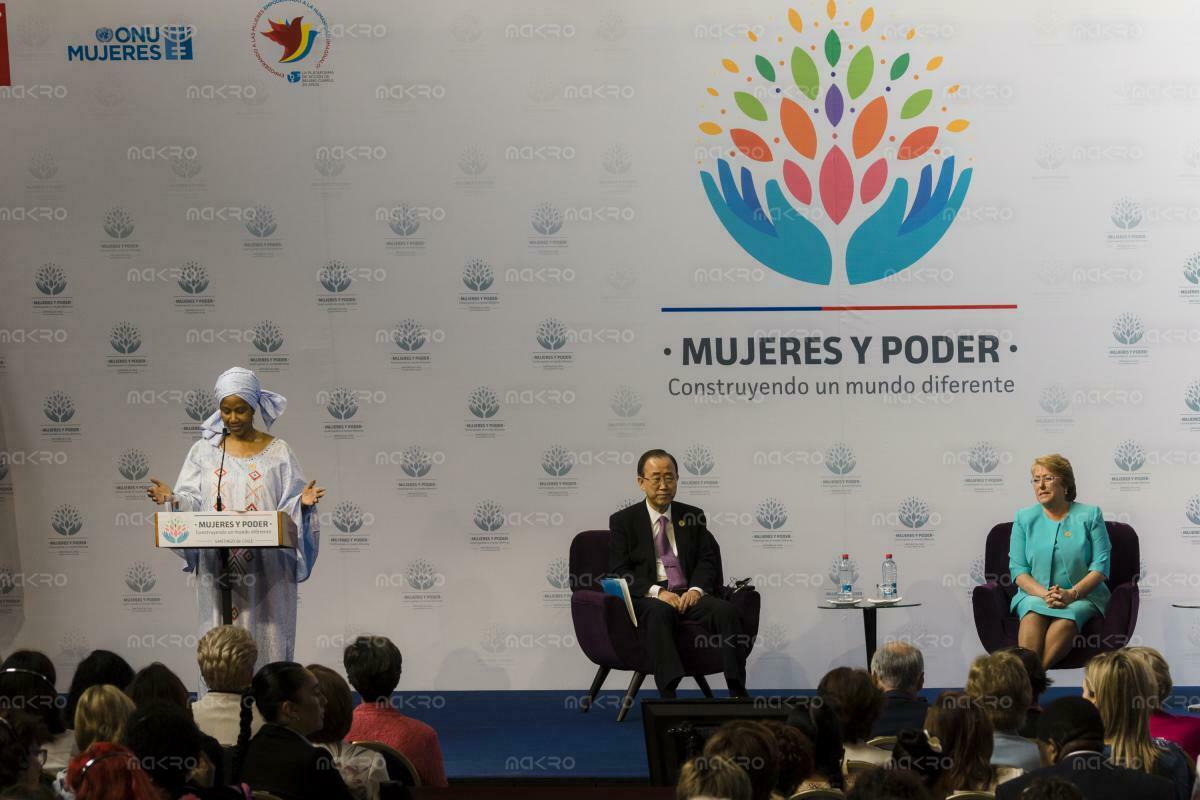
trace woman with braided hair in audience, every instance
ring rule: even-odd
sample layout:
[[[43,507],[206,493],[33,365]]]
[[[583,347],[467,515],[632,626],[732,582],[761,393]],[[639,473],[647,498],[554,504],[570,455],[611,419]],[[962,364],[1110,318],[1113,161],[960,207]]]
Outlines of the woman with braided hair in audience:
[[[323,727],[325,702],[318,680],[312,672],[296,662],[272,662],[259,669],[245,694],[240,720],[241,726],[234,761],[234,779],[248,784],[252,789],[265,791],[295,800],[354,800],[329,752],[313,744],[307,737]],[[251,737],[252,706],[257,708],[265,721],[258,733]]]
[[[259,649],[248,630],[234,625],[221,625],[211,629],[202,636],[197,646],[197,659],[202,679],[208,691],[192,705],[193,718],[200,729],[217,740],[222,746],[229,747],[236,745],[239,732],[242,696],[253,679]],[[261,715],[254,708],[251,724],[251,735],[257,732],[263,721]]]

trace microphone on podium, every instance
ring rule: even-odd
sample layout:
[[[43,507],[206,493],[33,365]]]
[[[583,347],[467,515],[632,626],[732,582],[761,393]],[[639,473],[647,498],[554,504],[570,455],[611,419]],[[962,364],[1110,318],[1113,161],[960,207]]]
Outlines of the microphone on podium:
[[[219,512],[224,510],[224,504],[221,495],[221,483],[224,472],[223,468],[226,449],[226,441],[230,432],[227,426],[222,426],[221,437],[221,458],[218,473],[218,480],[216,492],[215,510]]]

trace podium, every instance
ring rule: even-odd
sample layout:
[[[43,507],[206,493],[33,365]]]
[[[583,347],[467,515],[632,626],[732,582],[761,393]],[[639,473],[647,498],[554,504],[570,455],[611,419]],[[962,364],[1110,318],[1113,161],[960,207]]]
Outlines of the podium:
[[[296,527],[287,513],[282,511],[207,512],[189,512],[159,511],[154,516],[154,541],[156,547],[173,549],[192,548],[217,550],[220,564],[217,584],[221,594],[220,606],[223,625],[232,624],[232,576],[230,572],[230,553],[232,549],[295,547],[297,539]]]

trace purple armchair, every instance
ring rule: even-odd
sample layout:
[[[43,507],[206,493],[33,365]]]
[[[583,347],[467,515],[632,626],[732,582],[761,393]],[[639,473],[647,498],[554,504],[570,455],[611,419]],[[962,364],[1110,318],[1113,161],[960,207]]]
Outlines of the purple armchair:
[[[1073,648],[1052,669],[1082,668],[1093,655],[1125,646],[1133,634],[1137,619],[1140,599],[1137,585],[1140,561],[1139,540],[1133,528],[1125,523],[1105,522],[1112,547],[1109,578],[1106,582],[1112,592],[1105,616],[1091,618],[1076,638]],[[1017,589],[1009,573],[1009,547],[1013,523],[994,525],[987,537],[984,569],[986,583],[973,589],[972,600],[976,629],[982,644],[988,653],[1017,644],[1019,620],[1009,607]]]
[[[586,714],[611,670],[633,671],[633,675],[617,716],[618,723],[624,719],[650,669],[649,660],[638,628],[633,625],[623,602],[618,598],[604,593],[599,581],[608,571],[608,553],[610,533],[607,529],[580,532],[571,543],[569,559],[572,616],[576,638],[585,654],[598,668],[582,709]],[[705,676],[724,672],[719,648],[703,646],[710,633],[698,623],[685,621],[677,627],[676,643],[687,674],[694,678],[705,697],[713,697]],[[761,597],[753,588],[746,588],[728,597],[738,611],[744,632],[751,644],[758,633]],[[723,585],[725,577],[718,571],[717,584]]]

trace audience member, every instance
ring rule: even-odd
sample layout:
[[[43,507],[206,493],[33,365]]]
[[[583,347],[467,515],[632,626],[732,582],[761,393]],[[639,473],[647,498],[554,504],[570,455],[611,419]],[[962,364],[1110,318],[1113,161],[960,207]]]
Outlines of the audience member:
[[[134,676],[133,668],[120,656],[108,650],[94,650],[77,665],[68,691],[64,715],[64,722],[69,728],[73,725],[77,705],[84,691],[93,686],[100,685],[110,685],[122,690],[129,686]]]
[[[208,691],[191,705],[194,720],[201,731],[215,738],[222,746],[229,747],[236,745],[239,732],[242,694],[251,683],[258,654],[258,648],[251,634],[244,628],[232,625],[221,625],[211,629],[202,636],[197,646],[197,659],[202,679]],[[256,709],[252,709],[251,736],[262,726],[262,718]]]
[[[813,789],[833,789],[842,790],[845,786],[843,767],[844,754],[839,723],[831,706],[818,697],[798,698],[788,717],[788,724],[797,728],[813,744],[814,762],[814,772],[803,781],[797,791]]]
[[[932,796],[917,775],[906,770],[875,767],[860,774],[846,796],[846,800],[931,800]]]
[[[184,798],[204,800],[236,799],[245,796],[242,790],[224,786],[213,786],[217,781],[217,766],[205,752],[205,738],[187,711],[171,701],[150,701],[133,713],[128,722],[126,744],[135,753],[148,776],[165,800]]]
[[[919,730],[906,727],[898,734],[889,765],[892,769],[907,770],[918,776],[931,794],[941,785],[943,772],[947,769],[948,758],[943,757],[940,745],[934,746],[924,729]]]
[[[1173,680],[1167,663],[1159,651],[1149,647],[1129,647],[1126,651],[1142,659],[1150,669],[1154,680],[1156,698],[1152,704],[1149,722],[1151,736],[1174,742],[1180,746],[1194,762],[1200,756],[1200,719],[1190,716],[1170,714],[1166,709],[1173,691]]]
[[[884,694],[866,670],[838,667],[827,673],[818,684],[818,697],[830,704],[839,721],[845,762],[857,761],[880,765],[886,764],[891,756],[887,750],[871,746],[865,743],[884,704]]]
[[[1049,703],[1045,708],[1038,722],[1038,739],[1046,766],[999,785],[996,791],[997,800],[1024,800],[1026,790],[1034,781],[1044,778],[1057,778],[1075,785],[1087,800],[1172,800],[1176,797],[1174,785],[1165,778],[1115,765],[1105,757],[1105,727],[1099,709],[1081,697],[1064,697]]]
[[[752,800],[753,796],[751,782],[745,771],[731,760],[723,757],[707,757],[701,756],[685,763],[681,769],[676,788],[676,800],[712,800],[716,798],[723,800]]]
[[[1029,783],[1019,796],[1019,800],[1087,800],[1080,789],[1064,779],[1055,777],[1037,777]]]
[[[814,756],[812,743],[798,728],[776,720],[767,720],[762,723],[771,733],[775,740],[779,753],[779,766],[775,789],[776,794],[786,799],[796,792],[798,788],[814,771]]]
[[[121,745],[108,742],[96,742],[85,751],[73,757],[68,768],[68,783],[72,787],[77,800],[162,800],[132,751]]]
[[[928,705],[928,701],[919,694],[924,684],[924,665],[922,653],[918,648],[906,642],[891,641],[877,649],[871,660],[871,674],[884,693],[884,705],[871,730],[870,737],[885,736],[895,736],[903,729],[922,729]]]
[[[348,788],[357,800],[378,800],[381,784],[389,778],[384,757],[376,752],[344,740],[351,727],[353,708],[353,700],[348,683],[334,670],[318,665],[309,665],[308,669],[316,676],[325,701],[324,720],[321,729],[309,735],[310,741],[329,751]]]
[[[994,729],[988,717],[977,701],[963,692],[947,691],[942,693],[930,707],[926,719],[925,727],[942,754],[943,768],[934,789],[935,796],[942,797],[956,791],[995,791],[997,785],[1020,774],[1021,770],[1010,767],[995,767],[991,765]]]
[[[235,779],[246,782],[252,789],[265,791],[295,800],[354,800],[327,751],[312,744],[307,737],[322,728],[325,702],[316,676],[299,664],[292,662],[272,662],[262,667],[253,678],[248,693],[265,720],[258,733],[250,738],[251,708],[249,704],[242,705],[241,725],[233,772]]]
[[[138,709],[154,701],[169,702],[190,712],[190,694],[181,679],[161,662],[155,662],[137,671],[126,692]]]
[[[706,758],[724,757],[743,769],[749,777],[752,789],[751,796],[753,800],[770,800],[778,778],[780,756],[778,747],[770,730],[759,722],[747,720],[733,720],[723,724],[705,743],[702,755]]]
[[[997,652],[1009,652],[1017,656],[1021,661],[1029,677],[1031,688],[1031,703],[1024,722],[1018,732],[1021,736],[1033,740],[1037,739],[1037,720],[1042,710],[1040,703],[1040,698],[1053,682],[1048,676],[1040,658],[1035,651],[1023,647],[1013,646]]]
[[[1186,800],[1190,797],[1195,777],[1194,764],[1178,746],[1164,739],[1153,739],[1149,729],[1150,706],[1156,701],[1157,695],[1153,674],[1144,660],[1123,650],[1116,650],[1096,655],[1086,664],[1083,685],[1083,697],[1096,705],[1103,721],[1108,756],[1115,764],[1168,778],[1174,783],[1178,800]]]
[[[50,741],[51,737],[44,721],[38,715],[15,710],[0,710],[0,788],[15,786],[35,786],[39,784],[46,755],[45,745]]]
[[[404,754],[417,770],[423,786],[438,787],[447,786],[441,747],[435,730],[425,723],[403,715],[391,705],[392,694],[398,684],[402,669],[402,656],[395,644],[383,636],[360,636],[344,650],[344,666],[349,682],[361,696],[362,702],[354,709],[351,728],[345,739],[349,741],[378,741]]]
[[[965,689],[966,694],[978,702],[991,721],[994,731],[991,764],[1013,766],[1025,771],[1037,770],[1041,765],[1039,752],[1035,742],[1020,735],[1017,731],[1025,721],[1031,701],[1031,686],[1029,677],[1019,657],[1011,653],[998,652],[976,658],[970,668]]]
[[[77,752],[83,752],[96,742],[110,742],[119,743],[123,741],[127,723],[135,708],[133,701],[120,689],[112,685],[93,685],[83,691],[76,704],[73,728]]]
[[[127,721],[135,708],[133,702],[116,685],[96,684],[86,688],[76,700],[73,724],[75,748],[74,753],[84,752],[95,742],[123,743]],[[53,783],[54,793],[62,800],[72,800],[73,794],[67,784],[68,771],[65,767],[57,773]]]
[[[10,709],[37,715],[43,721],[51,737],[45,743],[47,755],[43,766],[49,771],[55,772],[66,767],[74,747],[74,737],[67,729],[61,713],[62,706],[56,687],[57,675],[54,665],[44,653],[30,650],[17,650],[0,664],[0,709]]]

